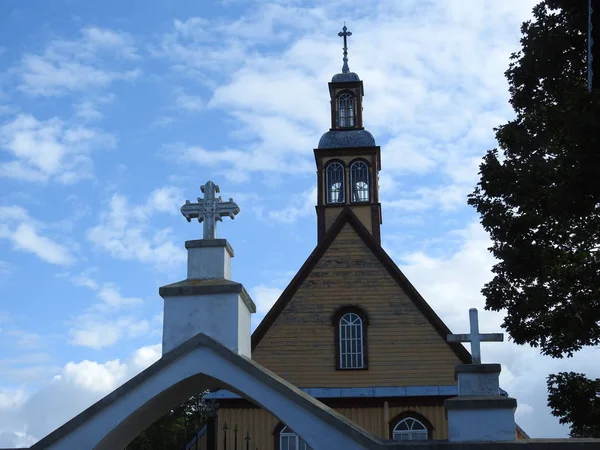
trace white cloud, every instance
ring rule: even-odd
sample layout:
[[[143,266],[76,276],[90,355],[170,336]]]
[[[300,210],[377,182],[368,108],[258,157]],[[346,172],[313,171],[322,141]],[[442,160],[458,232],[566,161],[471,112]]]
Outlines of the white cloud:
[[[11,121],[0,126],[0,148],[12,155],[14,159],[0,164],[0,176],[14,178],[34,182],[45,182],[50,180],[63,184],[72,184],[92,177],[92,161],[88,153],[99,147],[107,148],[114,147],[114,137],[90,128],[70,125],[57,118],[46,120],[39,120],[28,114],[20,114]]]
[[[257,310],[255,314],[252,315],[251,320],[253,330],[257,326],[280,296],[283,290],[279,288],[265,285],[259,285],[254,287],[250,290],[252,298],[256,305]]]
[[[42,54],[25,54],[17,71],[21,79],[19,89],[26,94],[36,96],[53,96],[62,95],[72,91],[84,91],[100,87],[104,87],[117,80],[132,81],[140,75],[139,69],[121,68],[123,60],[131,62],[139,57],[133,43],[133,39],[128,34],[100,28],[88,27],[81,30],[81,38],[73,40],[53,40],[47,44]],[[107,65],[116,66],[108,70]]]
[[[169,267],[173,268],[185,261],[185,252],[170,240],[171,228],[155,229],[150,228],[151,218],[155,213],[166,213],[177,214],[183,202],[183,195],[181,189],[170,186],[166,186],[155,190],[151,193],[145,203],[140,206],[131,206],[125,196],[114,194],[111,198],[108,211],[102,213],[99,224],[87,230],[87,238],[99,248],[106,250],[114,257],[126,260],[135,260],[165,268]]]
[[[117,286],[111,283],[100,283],[89,276],[90,270],[72,276],[68,273],[62,276],[69,279],[74,285],[86,287],[94,291],[98,301],[86,309],[83,313],[77,314],[69,321],[71,328],[69,329],[70,343],[74,345],[88,347],[96,350],[111,347],[123,339],[134,339],[149,334],[156,325],[145,319],[138,318],[130,312],[137,307],[144,304],[144,299],[137,297],[129,297],[123,296]],[[129,314],[123,315],[122,310],[129,310]]]
[[[0,237],[9,240],[12,244],[14,249],[23,251],[34,254],[43,260],[52,264],[61,265],[68,265],[75,262],[75,257],[68,247],[48,237],[41,234],[42,225],[30,217],[28,213],[24,208],[17,206],[0,206]]]
[[[153,345],[140,348],[134,352],[127,361],[111,360],[104,362],[85,360],[78,362],[70,362],[64,365],[58,374],[34,391],[25,391],[21,388],[0,391],[0,444],[4,446],[29,446],[91,405],[160,358],[161,354],[161,345]],[[64,401],[66,397],[70,401]]]
[[[146,335],[150,332],[150,323],[146,320],[136,320],[130,317],[121,317],[114,320],[106,320],[96,314],[84,314],[77,317],[76,322],[76,326],[69,331],[71,338],[70,342],[74,345],[88,347],[97,350],[114,346],[115,344],[123,339],[134,339]]]
[[[282,223],[292,223],[296,221],[301,217],[304,217],[314,213],[314,209],[317,198],[317,190],[315,186],[306,191],[295,196],[291,201],[291,205],[279,210],[270,211],[266,212],[269,219]]]
[[[202,98],[198,96],[187,93],[181,90],[180,90],[175,93],[175,108],[182,109],[188,111],[199,111],[205,108],[205,104]]]

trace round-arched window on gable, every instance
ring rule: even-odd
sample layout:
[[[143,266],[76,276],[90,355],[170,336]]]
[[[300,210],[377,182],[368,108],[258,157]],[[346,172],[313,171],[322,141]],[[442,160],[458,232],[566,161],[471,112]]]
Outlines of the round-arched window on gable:
[[[412,417],[406,417],[398,422],[393,429],[393,440],[428,440],[429,436],[427,427],[420,421]]]
[[[351,199],[352,202],[366,202],[370,201],[369,170],[368,165],[363,161],[355,161],[350,168]]]
[[[338,162],[333,162],[328,164],[326,170],[326,177],[327,203],[344,203],[345,199],[345,185],[344,187],[345,170],[344,165]]]
[[[355,115],[354,98],[351,94],[346,92],[341,94],[338,98],[338,126],[342,128],[355,126]]]

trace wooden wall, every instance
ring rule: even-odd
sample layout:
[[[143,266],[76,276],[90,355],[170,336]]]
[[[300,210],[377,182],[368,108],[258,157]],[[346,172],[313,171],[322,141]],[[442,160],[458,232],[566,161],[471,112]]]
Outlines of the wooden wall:
[[[234,450],[233,426],[238,425],[238,449],[243,450],[247,447],[243,439],[250,430],[251,441],[250,448],[254,450],[257,448],[261,450],[274,450],[275,435],[274,430],[280,422],[277,418],[267,411],[259,408],[221,408],[219,412],[219,441],[218,446],[219,450],[223,450],[223,435],[222,428],[225,421],[228,426],[227,450]],[[378,437],[387,439],[389,434],[389,425],[384,416],[383,400],[382,405],[378,407],[335,408],[335,410],[348,418],[367,431]],[[428,418],[434,427],[433,439],[447,439],[447,423],[443,406],[408,406],[404,407],[389,407],[389,420],[404,411],[414,411]]]
[[[403,291],[350,225],[346,225],[252,353],[253,359],[299,387],[349,387],[427,385],[455,385],[454,368],[461,361]],[[360,305],[369,316],[370,325],[367,330],[368,348],[368,370],[336,370],[334,334],[331,318],[336,308],[349,304]]]

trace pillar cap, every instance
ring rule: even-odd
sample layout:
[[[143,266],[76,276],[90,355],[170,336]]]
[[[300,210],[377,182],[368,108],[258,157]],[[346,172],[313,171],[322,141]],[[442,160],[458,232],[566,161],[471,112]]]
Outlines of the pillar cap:
[[[493,363],[491,364],[460,364],[455,367],[455,380],[457,379],[459,374],[465,373],[470,374],[492,374],[497,373],[498,375],[501,371],[501,364]]]
[[[190,249],[195,248],[218,247],[225,247],[232,258],[234,253],[232,248],[226,239],[198,239],[196,240],[190,240],[185,242],[185,248],[189,250]]]
[[[464,396],[458,396],[444,401],[444,407],[448,410],[478,410],[501,409],[516,409],[517,405],[517,402],[515,398],[499,396],[470,396],[466,395]]]

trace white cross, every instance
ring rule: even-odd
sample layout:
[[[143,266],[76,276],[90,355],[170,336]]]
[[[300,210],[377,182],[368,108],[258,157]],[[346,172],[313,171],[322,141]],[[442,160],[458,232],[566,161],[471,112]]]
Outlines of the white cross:
[[[472,355],[472,363],[477,364],[481,364],[481,355],[480,342],[503,342],[503,333],[494,333],[480,334],[478,324],[478,312],[476,308],[471,308],[469,312],[470,330],[470,334],[451,334],[447,336],[447,342],[470,342]]]
[[[203,239],[216,239],[216,221],[222,221],[222,216],[228,216],[234,219],[235,215],[239,213],[240,209],[236,203],[230,197],[229,201],[225,202],[220,197],[216,197],[216,193],[220,192],[219,186],[214,184],[211,180],[201,187],[201,191],[205,194],[204,199],[197,198],[198,203],[190,203],[189,199],[181,208],[181,212],[189,223],[193,218],[197,218],[199,222],[203,222]]]

